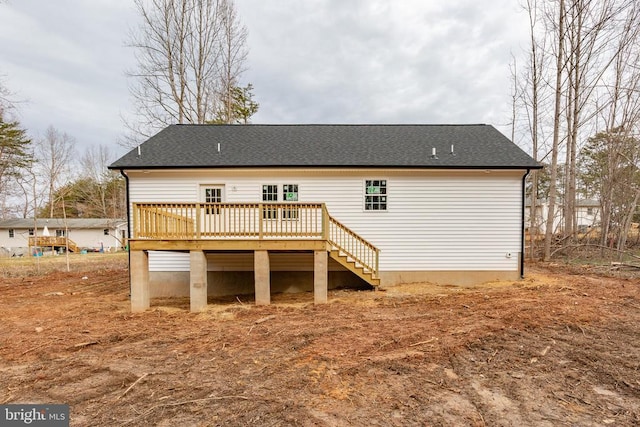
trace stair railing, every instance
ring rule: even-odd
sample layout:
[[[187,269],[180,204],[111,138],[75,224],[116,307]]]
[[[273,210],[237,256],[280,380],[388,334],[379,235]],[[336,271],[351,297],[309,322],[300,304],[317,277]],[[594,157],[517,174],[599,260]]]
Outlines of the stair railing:
[[[376,247],[330,215],[325,205],[323,205],[323,212],[326,220],[322,222],[329,226],[325,229],[325,237],[334,248],[359,264],[363,266],[364,270],[370,272],[373,278],[378,278],[379,268],[379,256],[380,250]]]

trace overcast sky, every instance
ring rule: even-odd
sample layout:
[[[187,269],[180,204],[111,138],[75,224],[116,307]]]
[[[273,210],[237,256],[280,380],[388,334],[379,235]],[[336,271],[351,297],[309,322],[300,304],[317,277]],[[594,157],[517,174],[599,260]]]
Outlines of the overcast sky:
[[[252,83],[260,111],[251,119],[254,123],[491,123],[509,137],[511,55],[520,56],[527,39],[526,17],[515,0],[494,0],[487,2],[472,0],[235,0],[238,12],[249,33],[247,69],[242,84]],[[33,138],[41,136],[49,125],[75,137],[80,145],[106,145],[119,155],[125,150],[116,143],[124,132],[121,116],[129,115],[131,108],[125,71],[134,67],[133,52],[126,45],[127,35],[137,24],[138,18],[131,0],[0,0],[0,76],[19,102],[18,118]]]

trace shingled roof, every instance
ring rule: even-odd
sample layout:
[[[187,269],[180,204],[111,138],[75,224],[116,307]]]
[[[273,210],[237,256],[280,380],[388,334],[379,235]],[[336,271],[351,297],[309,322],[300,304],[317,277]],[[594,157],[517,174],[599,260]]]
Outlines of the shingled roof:
[[[489,125],[472,125],[171,125],[160,132],[110,165],[110,169],[137,169],[259,167],[413,168],[504,169],[531,169],[540,167],[533,159],[493,127]],[[435,147],[436,157],[432,155]]]

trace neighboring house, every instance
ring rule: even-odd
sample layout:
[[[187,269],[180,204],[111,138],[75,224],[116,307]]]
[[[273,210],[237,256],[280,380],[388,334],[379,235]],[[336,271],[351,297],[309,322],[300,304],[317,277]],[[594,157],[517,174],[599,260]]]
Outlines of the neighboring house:
[[[21,256],[29,253],[29,248],[37,246],[46,249],[58,250],[69,246],[70,251],[79,251],[83,249],[94,250],[109,250],[124,248],[126,240],[127,222],[123,219],[98,219],[70,218],[65,221],[60,218],[39,218],[34,223],[34,219],[16,219],[0,220],[0,246],[2,250],[0,255],[11,256]]]
[[[585,199],[576,201],[576,225],[579,232],[583,233],[595,226],[600,226],[600,203],[596,200]]]
[[[271,292],[314,289],[316,302],[326,302],[326,287],[368,283],[373,286],[422,281],[465,284],[501,279],[518,279],[523,273],[524,179],[530,169],[540,169],[539,164],[490,125],[171,125],[109,166],[125,175],[130,206],[132,310],[149,308],[149,297],[165,295],[191,295],[191,309],[199,312],[206,304],[206,295],[256,293],[256,304],[269,304]]]
[[[581,199],[576,201],[576,228],[579,233],[583,233],[587,232],[593,228],[600,225],[600,205],[598,201],[590,199]],[[544,235],[546,229],[547,217],[549,209],[549,203],[543,200],[538,200],[536,207],[537,217],[536,219],[537,227],[531,227],[531,204],[529,199],[527,199],[525,209],[525,223],[528,231]],[[564,208],[562,204],[557,203],[554,212],[553,230],[557,233],[562,231],[564,226]]]

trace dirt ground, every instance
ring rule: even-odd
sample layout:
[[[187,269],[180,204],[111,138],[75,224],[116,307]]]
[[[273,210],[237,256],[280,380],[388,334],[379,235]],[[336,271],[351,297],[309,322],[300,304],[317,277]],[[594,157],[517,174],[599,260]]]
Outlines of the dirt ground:
[[[640,279],[607,277],[589,269],[547,265],[530,266],[524,281],[492,283],[473,288],[413,284],[380,291],[332,291],[327,305],[314,306],[312,294],[274,295],[272,306],[255,307],[250,297],[242,296],[224,301],[210,300],[206,313],[188,313],[188,299],[153,300],[150,311],[133,315],[129,310],[126,258],[88,255],[73,264],[71,273],[43,270],[38,274],[3,263],[0,285],[0,403],[69,403],[72,425],[187,426],[215,425],[306,426],[486,426],[631,426],[640,424]]]

